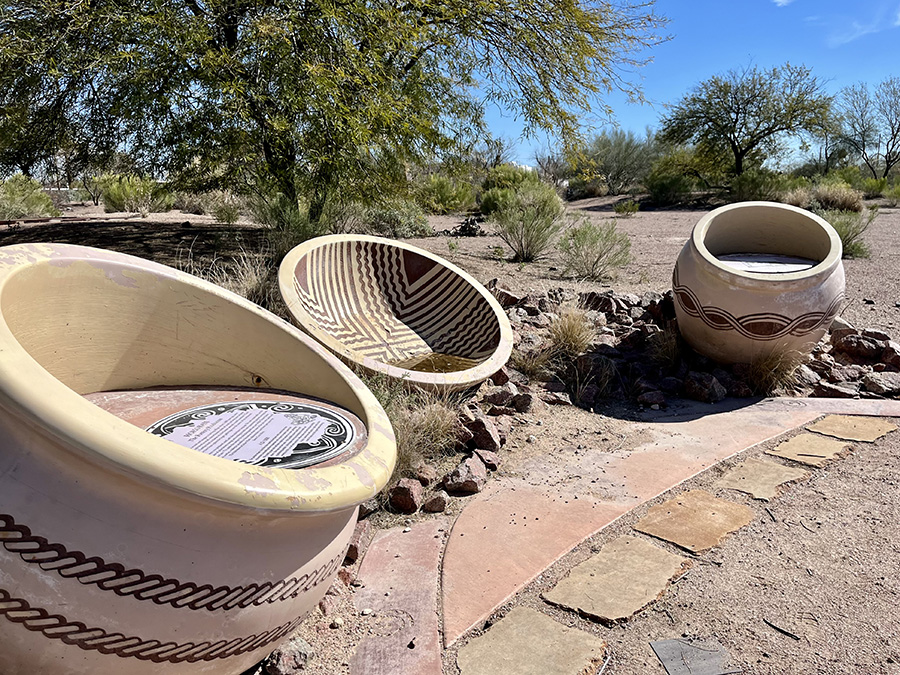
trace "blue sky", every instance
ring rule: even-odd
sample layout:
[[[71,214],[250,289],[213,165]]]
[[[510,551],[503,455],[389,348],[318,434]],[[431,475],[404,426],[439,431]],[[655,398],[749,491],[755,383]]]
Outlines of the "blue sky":
[[[673,39],[646,52],[653,61],[637,71],[633,79],[641,83],[648,103],[641,106],[629,104],[624,95],[613,93],[604,98],[613,107],[619,127],[641,134],[647,126],[656,128],[666,103],[675,103],[694,86],[714,75],[750,65],[766,68],[789,62],[809,66],[815,75],[825,80],[828,93],[835,93],[842,87],[861,81],[874,85],[889,76],[900,76],[900,0],[656,0],[656,11],[671,20],[666,31]],[[548,146],[546,135],[528,139],[520,138],[522,125],[511,116],[495,109],[488,112],[488,122],[493,134],[504,137],[517,143],[518,161],[531,165],[535,151]]]

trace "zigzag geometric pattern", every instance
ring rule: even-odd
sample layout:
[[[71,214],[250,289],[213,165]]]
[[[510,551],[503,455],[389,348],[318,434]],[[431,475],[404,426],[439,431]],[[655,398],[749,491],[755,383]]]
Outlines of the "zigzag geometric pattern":
[[[750,339],[766,341],[792,336],[803,336],[829,324],[837,314],[844,297],[843,293],[836,297],[825,311],[810,312],[793,318],[775,313],[760,313],[736,316],[721,308],[708,305],[704,306],[694,292],[687,286],[679,284],[677,265],[673,277],[673,291],[681,307],[688,315],[698,318],[711,328],[722,331],[733,330]]]
[[[472,361],[472,366],[492,356],[500,340],[500,331],[490,305],[466,280],[444,266],[414,252],[377,242],[357,241],[339,241],[325,244],[313,249],[298,262],[295,271],[295,288],[304,311],[318,323],[318,327],[352,351],[384,363],[398,364],[431,353],[448,354]]]

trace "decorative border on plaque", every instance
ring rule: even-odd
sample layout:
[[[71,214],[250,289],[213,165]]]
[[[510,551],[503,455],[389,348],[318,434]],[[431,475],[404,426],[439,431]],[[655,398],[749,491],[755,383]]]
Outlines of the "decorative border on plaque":
[[[45,538],[33,535],[27,526],[17,524],[12,516],[0,513],[0,541],[5,549],[20,556],[24,562],[38,565],[42,570],[54,572],[64,578],[73,578],[83,585],[92,585],[104,591],[111,591],[121,597],[133,597],[137,600],[193,610],[228,610],[292,600],[330,578],[344,559],[343,551],[310,573],[274,582],[253,583],[243,586],[217,586],[182,581],[132,568],[128,569],[120,563],[110,563],[97,556],[88,557],[81,551],[69,551],[62,544],[48,542]]]
[[[243,401],[207,404],[174,413],[150,425],[146,431],[183,446],[214,456],[259,466],[292,469],[302,468],[326,461],[339,455],[353,444],[357,437],[357,432],[350,420],[331,409],[305,402],[247,400]]]

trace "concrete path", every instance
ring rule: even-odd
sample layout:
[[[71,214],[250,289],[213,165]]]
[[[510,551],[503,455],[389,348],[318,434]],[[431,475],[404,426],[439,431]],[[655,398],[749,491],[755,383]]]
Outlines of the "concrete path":
[[[810,422],[824,414],[900,417],[900,400],[768,399],[746,406],[689,404],[648,417],[635,425],[650,439],[623,456],[590,450],[574,459],[569,483],[540,489],[519,478],[498,478],[483,493],[472,498],[452,526],[444,546],[442,564],[438,565],[445,521],[420,522],[408,532],[393,530],[379,535],[359,570],[366,594],[357,604],[390,598],[390,609],[398,616],[418,617],[411,622],[418,627],[414,648],[409,646],[410,631],[405,629],[380,637],[377,644],[363,643],[353,663],[353,675],[401,672],[410,675],[436,675],[440,673],[441,645],[449,646],[477,626],[562,556],[630,510],[676,486],[705,469],[744,450]],[[529,614],[510,622],[511,613],[484,635],[465,646],[459,656],[463,675],[480,672],[464,654],[494,652],[498,627],[524,621],[530,631],[537,620]],[[588,664],[598,664],[596,643],[572,649],[573,661],[565,661],[560,672],[577,674]],[[413,561],[419,569],[400,569],[390,556],[399,553],[400,559]],[[421,591],[395,594],[404,579],[407,586],[422,586]],[[385,654],[395,654],[394,670],[387,669]],[[360,658],[360,653],[377,653],[379,658]]]

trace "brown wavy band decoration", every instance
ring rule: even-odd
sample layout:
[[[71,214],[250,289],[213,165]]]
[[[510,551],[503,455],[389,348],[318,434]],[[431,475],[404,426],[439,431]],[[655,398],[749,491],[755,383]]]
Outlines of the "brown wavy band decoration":
[[[101,628],[91,628],[80,622],[70,620],[59,614],[52,614],[43,608],[33,607],[24,599],[14,597],[7,590],[0,588],[0,614],[13,623],[21,624],[30,631],[38,632],[49,639],[60,640],[66,644],[76,646],[84,650],[95,651],[124,658],[135,658],[156,663],[172,663],[210,661],[229,658],[253,651],[287,636],[301,623],[304,617],[300,617],[262,633],[229,640],[178,643],[147,639],[107,631]]]
[[[725,331],[733,330],[750,339],[767,341],[792,336],[799,337],[810,333],[830,323],[839,311],[844,295],[838,295],[824,312],[809,312],[794,318],[775,313],[761,313],[736,316],[721,308],[713,306],[704,306],[694,292],[687,286],[678,284],[678,271],[676,267],[673,279],[673,291],[682,309],[689,315],[699,319],[714,330]]]
[[[55,572],[64,578],[74,578],[84,585],[93,585],[104,591],[111,591],[122,597],[133,597],[140,601],[149,600],[156,604],[195,610],[229,610],[290,600],[311,589],[330,577],[344,558],[342,552],[310,573],[276,582],[254,583],[237,587],[204,585],[167,578],[137,569],[127,569],[119,563],[108,563],[98,556],[89,557],[80,551],[69,551],[61,544],[48,542],[45,538],[33,535],[27,526],[17,524],[12,516],[0,513],[0,541],[6,550],[19,555],[24,562],[37,565],[43,570]]]

